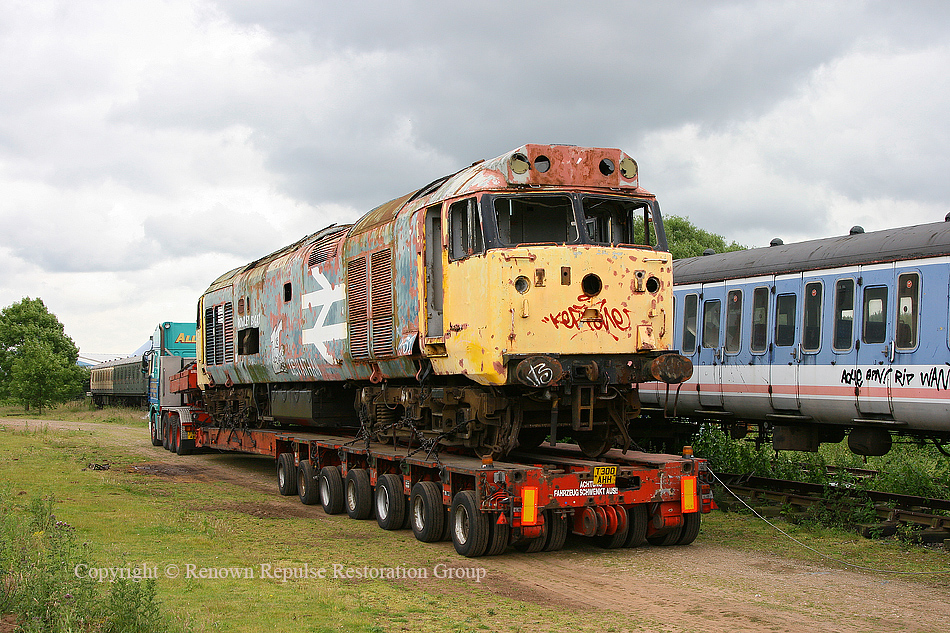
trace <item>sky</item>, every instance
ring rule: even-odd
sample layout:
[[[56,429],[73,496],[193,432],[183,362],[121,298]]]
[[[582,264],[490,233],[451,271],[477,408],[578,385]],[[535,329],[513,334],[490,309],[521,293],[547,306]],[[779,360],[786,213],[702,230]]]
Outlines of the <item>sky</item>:
[[[789,242],[844,234],[856,223],[869,231],[942,220],[950,209],[950,2],[618,1],[594,0],[492,1],[154,0],[0,0],[0,309],[28,296],[42,298],[84,353],[132,353],[162,321],[194,321],[197,299],[215,277],[330,224],[352,222],[369,210],[472,163],[534,142],[621,148],[638,160],[641,186],[657,195],[663,211],[748,246],[766,246],[774,236]]]

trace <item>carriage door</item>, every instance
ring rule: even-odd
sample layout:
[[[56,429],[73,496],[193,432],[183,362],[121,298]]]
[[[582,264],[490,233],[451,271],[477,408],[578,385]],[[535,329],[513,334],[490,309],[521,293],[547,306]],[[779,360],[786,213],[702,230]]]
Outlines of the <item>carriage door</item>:
[[[437,205],[427,209],[425,220],[426,241],[425,246],[426,302],[426,337],[431,338],[444,336],[443,319],[443,246],[441,220],[441,206]]]
[[[801,351],[799,329],[800,297],[802,284],[801,275],[776,276],[774,284],[773,335],[770,369],[770,398],[773,409],[782,410],[799,410],[798,386]]]
[[[722,317],[724,298],[724,282],[714,284],[704,284],[701,296],[699,361],[695,369],[698,376],[699,401],[701,407],[710,407],[719,408],[723,407],[721,384],[721,366],[723,358],[722,327]]]
[[[859,334],[856,344],[856,377],[860,373],[857,395],[858,410],[863,414],[891,414],[890,388],[892,379],[891,364],[894,354],[893,326],[892,315],[896,313],[891,287],[893,283],[893,268],[888,266],[862,270],[859,280],[861,291]]]

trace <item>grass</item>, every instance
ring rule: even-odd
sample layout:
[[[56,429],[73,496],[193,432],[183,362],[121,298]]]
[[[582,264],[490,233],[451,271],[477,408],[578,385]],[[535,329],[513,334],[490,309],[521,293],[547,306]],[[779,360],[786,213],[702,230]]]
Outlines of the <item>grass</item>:
[[[436,565],[491,568],[492,562],[459,558],[450,543],[417,544],[410,531],[382,532],[373,521],[353,521],[343,517],[326,517],[320,509],[306,510],[295,497],[284,498],[227,482],[191,481],[186,477],[157,477],[129,468],[168,454],[150,445],[144,432],[139,443],[116,442],[113,427],[91,427],[82,431],[60,430],[47,425],[13,426],[0,421],[0,494],[12,512],[29,515],[34,498],[55,498],[55,518],[73,527],[76,543],[83,544],[84,555],[104,569],[143,566],[157,570],[156,599],[168,630],[209,631],[288,631],[288,621],[299,631],[504,631],[508,632],[664,630],[664,625],[645,614],[587,613],[506,597],[469,580],[334,578],[334,569],[424,568],[431,576]],[[949,568],[948,553],[909,546],[897,540],[869,541],[842,530],[784,525],[784,529],[809,545],[833,557],[877,569],[924,571]],[[721,546],[822,564],[826,563],[749,515],[718,512],[708,515],[696,545]],[[271,471],[273,465],[266,459],[212,454],[201,458],[207,464],[223,463],[249,473]],[[574,545],[563,556],[598,556],[606,569],[632,563],[620,553],[595,551],[586,545]],[[325,577],[281,579],[276,570],[326,570]],[[253,571],[254,578],[201,578],[196,576],[232,569]],[[920,582],[950,587],[950,576],[920,577]],[[123,413],[102,412],[99,419],[78,418],[83,421],[106,421]],[[109,470],[89,470],[89,463],[109,463]],[[262,565],[270,565],[271,577],[262,577]]]
[[[112,407],[97,409],[88,398],[80,400],[76,400],[50,408],[45,408],[40,412],[33,410],[27,411],[20,405],[5,403],[0,403],[0,418],[25,418],[33,420],[91,422],[117,424],[147,428],[146,410],[141,408],[121,407]]]

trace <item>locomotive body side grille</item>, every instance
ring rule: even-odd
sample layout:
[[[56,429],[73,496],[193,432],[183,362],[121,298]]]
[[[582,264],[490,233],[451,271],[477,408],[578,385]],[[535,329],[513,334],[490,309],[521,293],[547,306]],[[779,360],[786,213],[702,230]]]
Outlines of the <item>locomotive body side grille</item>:
[[[373,357],[390,357],[395,355],[394,340],[393,297],[392,264],[392,251],[388,249],[371,254],[371,284],[372,290],[371,309],[372,347]]]
[[[347,308],[348,312],[350,353],[354,359],[364,359],[370,357],[369,342],[369,321],[368,306],[369,300],[367,266],[366,257],[359,257],[348,261],[346,275]]]

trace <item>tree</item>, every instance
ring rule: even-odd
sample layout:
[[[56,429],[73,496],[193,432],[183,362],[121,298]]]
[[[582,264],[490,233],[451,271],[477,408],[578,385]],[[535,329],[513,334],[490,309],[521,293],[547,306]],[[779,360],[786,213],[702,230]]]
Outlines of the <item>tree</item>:
[[[78,350],[72,339],[65,334],[63,326],[55,316],[49,312],[42,300],[28,297],[0,311],[0,398],[15,398],[21,401],[25,407],[35,406],[39,408],[58,402],[63,402],[82,393],[84,371],[76,365]]]
[[[728,245],[724,237],[699,228],[692,224],[687,218],[676,216],[666,216],[663,220],[666,235],[670,251],[674,259],[698,256],[702,255],[704,250],[711,249],[718,253],[742,250],[748,248],[733,241]]]

